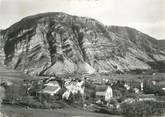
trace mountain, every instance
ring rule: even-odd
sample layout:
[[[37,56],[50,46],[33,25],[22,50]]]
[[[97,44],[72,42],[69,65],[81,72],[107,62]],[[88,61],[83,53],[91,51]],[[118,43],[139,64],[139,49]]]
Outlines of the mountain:
[[[4,43],[2,35],[3,35],[3,30],[0,29],[0,63],[4,63],[5,57],[4,51],[3,46],[4,48]]]
[[[158,45],[164,52],[165,50],[165,40],[159,40],[158,43],[160,45]]]
[[[1,53],[5,54],[4,64],[13,68],[24,72],[33,75],[56,75],[72,73],[87,73],[91,74],[97,72],[101,73],[114,72],[122,72],[136,70],[148,70],[153,68],[158,69],[153,66],[158,65],[159,61],[165,61],[165,51],[160,48],[157,40],[135,29],[127,27],[113,26],[107,26],[101,23],[94,19],[74,16],[59,12],[53,13],[45,13],[31,16],[23,18],[22,20],[14,24],[5,30],[1,31],[1,35],[2,47]],[[165,66],[164,62],[162,68],[164,69]]]
[[[17,82],[18,84],[18,80],[20,83],[22,80],[26,80],[29,79],[27,80],[31,79],[35,79],[30,76],[21,72],[11,69],[4,65],[0,63],[0,83],[5,82],[10,82],[14,83]]]

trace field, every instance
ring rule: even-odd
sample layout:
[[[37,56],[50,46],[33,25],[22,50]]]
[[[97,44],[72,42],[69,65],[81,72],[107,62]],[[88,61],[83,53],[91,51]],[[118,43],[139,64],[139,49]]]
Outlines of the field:
[[[74,108],[66,109],[59,109],[55,110],[43,109],[27,109],[22,107],[16,106],[2,105],[1,110],[1,112],[6,114],[10,117],[120,117],[122,116],[108,115],[104,114],[94,113],[89,112],[80,110]]]

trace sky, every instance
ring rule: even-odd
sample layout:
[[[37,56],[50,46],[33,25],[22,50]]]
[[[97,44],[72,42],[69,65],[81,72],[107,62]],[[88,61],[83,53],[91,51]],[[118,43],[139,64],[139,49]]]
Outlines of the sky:
[[[143,32],[149,35],[158,39],[165,39],[165,0],[0,0],[0,29],[4,29],[17,22],[26,16],[32,15],[45,12],[64,12],[73,15],[89,17],[93,18],[101,22],[106,25],[111,25],[128,26],[134,28]]]

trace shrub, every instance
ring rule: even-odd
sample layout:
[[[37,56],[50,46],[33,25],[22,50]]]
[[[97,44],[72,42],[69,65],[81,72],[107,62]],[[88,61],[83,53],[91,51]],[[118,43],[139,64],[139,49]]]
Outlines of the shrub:
[[[17,102],[18,105],[31,107],[36,108],[42,108],[43,106],[41,103],[36,100],[34,100],[34,97],[30,96],[27,96],[23,97],[21,101]]]
[[[152,115],[153,116],[158,116],[164,113],[165,113],[165,102],[155,101],[135,101],[137,102],[129,103],[123,103],[121,106],[122,114],[126,117],[147,117]]]

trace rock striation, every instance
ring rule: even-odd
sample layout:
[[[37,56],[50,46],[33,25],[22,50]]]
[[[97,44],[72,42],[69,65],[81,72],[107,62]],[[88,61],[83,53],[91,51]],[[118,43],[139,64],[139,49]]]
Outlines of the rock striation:
[[[150,63],[155,63],[159,61],[165,61],[165,51],[160,48],[157,40],[135,29],[127,27],[113,26],[107,26],[101,23],[94,19],[74,16],[59,12],[53,13],[45,13],[31,16],[23,18],[22,20],[14,24],[8,28],[2,31],[0,36],[1,40],[0,47],[0,54],[3,54],[5,56],[4,60],[4,64],[13,68],[24,72],[33,75],[56,75],[77,73],[75,72],[92,74],[98,72],[100,73],[115,72],[119,71],[122,72],[140,69],[141,70],[146,70],[154,68]]]
[[[158,45],[164,52],[165,50],[165,39],[160,40],[158,41]]]

